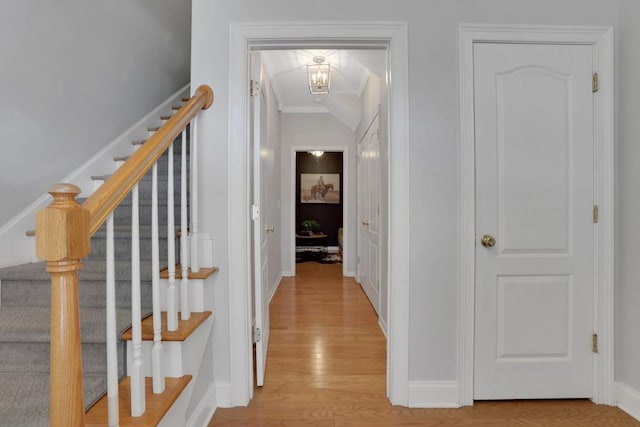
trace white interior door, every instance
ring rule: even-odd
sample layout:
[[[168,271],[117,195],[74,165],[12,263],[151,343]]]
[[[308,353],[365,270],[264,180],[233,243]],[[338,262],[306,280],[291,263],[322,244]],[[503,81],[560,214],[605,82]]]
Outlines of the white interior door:
[[[379,273],[380,266],[379,257],[379,210],[380,188],[380,168],[379,164],[380,142],[379,115],[376,116],[358,145],[358,252],[358,279],[375,310],[379,315],[380,303],[380,296]]]
[[[592,351],[594,275],[594,226],[593,222],[594,164],[592,69],[592,46],[570,45],[501,44],[474,44],[474,78],[476,150],[476,292],[474,383],[474,399],[509,399],[591,397],[593,392],[592,375],[593,356]]]
[[[253,268],[252,272],[254,296],[254,340],[256,344],[256,384],[261,387],[264,383],[269,337],[269,305],[267,288],[268,284],[268,253],[267,248],[268,236],[261,213],[264,190],[261,177],[261,137],[265,136],[264,128],[265,122],[265,112],[262,106],[261,75],[261,69],[260,52],[251,54],[251,71],[252,89],[251,93],[252,107],[252,136],[251,141],[252,147],[252,201],[251,212],[253,224],[252,230]]]

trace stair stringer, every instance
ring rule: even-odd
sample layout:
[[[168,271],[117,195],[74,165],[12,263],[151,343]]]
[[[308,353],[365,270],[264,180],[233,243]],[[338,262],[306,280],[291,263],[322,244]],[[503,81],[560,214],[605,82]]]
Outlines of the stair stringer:
[[[188,94],[189,84],[180,89],[152,111],[120,135],[71,173],[60,180],[62,182],[75,184],[83,191],[79,197],[85,198],[94,191],[94,184],[91,179],[91,175],[111,173],[119,166],[112,160],[115,156],[132,151],[131,141],[146,138],[149,134],[148,127],[158,125],[160,117],[172,113],[171,107],[179,102],[184,95]],[[35,214],[50,204],[51,198],[48,194],[44,194],[5,224],[0,225],[0,268],[38,261],[35,256],[35,238],[24,234],[28,231],[35,228]]]
[[[160,426],[168,426],[187,425],[188,418],[193,418],[195,413],[214,411],[210,410],[212,396],[209,390],[214,389],[213,380],[208,380],[207,392],[195,395],[196,386],[202,383],[200,376],[203,366],[212,364],[207,351],[211,344],[214,317],[211,316],[203,323],[183,342],[162,342],[163,348],[162,356],[164,368],[164,376],[169,377],[181,377],[188,374],[193,377],[189,384],[174,403],[161,421]],[[143,365],[144,375],[148,377],[152,376],[151,367],[151,352],[153,345],[153,341],[144,341],[142,345]],[[127,366],[131,367],[132,351],[131,341],[127,341]],[[189,406],[199,408],[199,411],[188,411]],[[213,367],[209,366],[210,375],[213,371]],[[191,402],[195,397],[198,402]]]
[[[204,351],[197,370],[197,375],[190,381],[189,386],[175,403],[159,425],[165,427],[181,426],[196,427],[206,427],[210,419],[217,408],[215,392],[215,383],[213,373],[212,354],[213,344],[213,334],[211,329],[205,343]]]

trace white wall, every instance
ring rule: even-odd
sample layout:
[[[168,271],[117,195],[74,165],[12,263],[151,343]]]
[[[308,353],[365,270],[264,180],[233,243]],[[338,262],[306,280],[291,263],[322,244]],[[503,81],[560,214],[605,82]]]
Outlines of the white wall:
[[[0,225],[5,224],[58,181],[80,165],[105,145],[189,81],[190,53],[190,0],[144,0],[129,2],[67,0],[60,2],[24,0],[20,1],[3,1],[0,16],[0,85],[0,144],[2,148],[0,159]]]
[[[637,51],[640,40],[640,31],[637,20],[640,15],[640,3],[626,0],[621,2],[620,17],[620,24],[617,29],[618,50],[617,54],[618,62],[617,86],[618,90],[617,115],[618,122],[617,153],[617,173],[616,262],[616,380],[625,383],[640,392],[640,311],[638,307],[640,303],[640,262],[640,227],[637,222],[640,217],[640,169],[639,165],[640,157],[640,82],[637,77],[640,73],[640,56]]]
[[[455,381],[457,377],[457,331],[456,316],[457,286],[458,196],[459,190],[458,25],[463,22],[525,24],[570,24],[611,25],[617,22],[617,3],[607,0],[441,0],[422,1],[406,0],[353,0],[349,1],[327,0],[322,10],[311,13],[306,2],[295,0],[278,0],[219,2],[194,0],[192,84],[208,83],[216,92],[216,105],[205,114],[201,123],[203,135],[208,141],[202,153],[211,166],[204,173],[204,181],[214,183],[203,205],[203,227],[216,235],[218,262],[223,272],[227,267],[227,196],[239,183],[227,183],[228,87],[229,22],[314,20],[323,21],[373,21],[390,20],[407,22],[409,39],[409,74],[411,211],[410,332],[409,381]],[[217,370],[219,379],[229,378],[228,333],[228,309],[220,304],[216,324],[219,348]],[[228,288],[221,287],[216,290],[218,302],[228,302]]]
[[[356,200],[355,133],[329,113],[316,113],[312,114],[298,113],[282,113],[282,120],[282,211],[282,259],[283,271],[292,273],[294,266],[292,262],[293,258],[291,240],[295,230],[291,228],[293,224],[291,216],[291,206],[296,201],[292,199],[292,170],[295,166],[292,162],[292,148],[297,147],[315,147],[329,151],[334,147],[348,147],[348,157],[343,162],[343,170],[346,170],[349,176],[345,176],[347,185],[348,206],[344,204],[346,200],[343,192],[343,208],[348,209],[346,213],[347,222],[344,226],[344,239],[349,241],[349,253],[345,253],[344,267],[347,272],[355,272]]]
[[[265,138],[261,139],[261,172],[263,191],[261,200],[262,204],[263,225],[274,226],[275,231],[267,234],[268,244],[267,248],[268,254],[268,293],[267,297],[272,294],[282,275],[281,242],[285,227],[281,223],[281,138],[281,114],[278,110],[278,101],[273,90],[269,76],[263,68],[262,88],[263,98],[263,107],[266,118]]]

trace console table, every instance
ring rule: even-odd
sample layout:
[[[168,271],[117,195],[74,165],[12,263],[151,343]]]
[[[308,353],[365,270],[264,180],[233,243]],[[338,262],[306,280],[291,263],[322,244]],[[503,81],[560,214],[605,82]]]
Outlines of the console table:
[[[323,259],[327,253],[327,235],[324,233],[314,233],[316,234],[306,235],[296,234],[296,261],[319,260]]]

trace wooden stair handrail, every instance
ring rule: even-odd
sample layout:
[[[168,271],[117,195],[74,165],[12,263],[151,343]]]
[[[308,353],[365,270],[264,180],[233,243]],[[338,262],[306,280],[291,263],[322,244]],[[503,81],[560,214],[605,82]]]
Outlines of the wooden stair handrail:
[[[115,209],[157,161],[200,110],[208,109],[212,105],[214,96],[210,86],[203,85],[198,88],[193,96],[167,121],[119,168],[81,205],[89,212],[90,216],[89,236],[93,236]]]
[[[48,207],[38,213],[36,219],[36,251],[38,258],[47,261],[47,270],[51,275],[51,343],[50,404],[49,419],[51,427],[83,426],[85,421],[83,389],[78,287],[78,273],[81,267],[81,260],[91,252],[90,239],[133,188],[153,166],[200,110],[209,108],[213,102],[213,91],[204,85],[198,88],[193,96],[110,177],[81,206],[75,201],[81,189],[71,184],[57,184],[49,191],[54,200]]]

